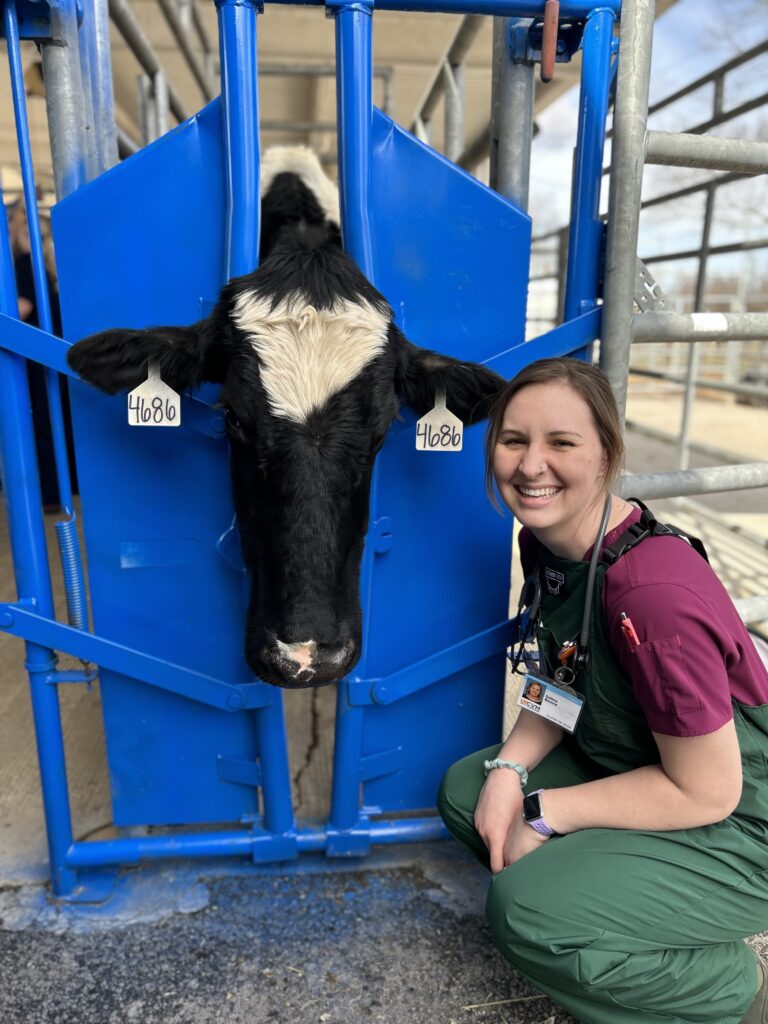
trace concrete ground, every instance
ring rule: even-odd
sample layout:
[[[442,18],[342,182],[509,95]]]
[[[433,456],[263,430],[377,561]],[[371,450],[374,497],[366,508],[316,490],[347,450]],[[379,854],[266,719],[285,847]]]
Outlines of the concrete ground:
[[[5,1024],[289,1024],[373,1024],[377,1022],[409,1024],[575,1024],[508,966],[491,942],[482,912],[486,873],[451,842],[389,849],[360,864],[336,864],[311,856],[291,875],[278,869],[176,864],[125,872],[106,912],[51,906],[40,888],[6,889],[0,893],[0,1020]]]

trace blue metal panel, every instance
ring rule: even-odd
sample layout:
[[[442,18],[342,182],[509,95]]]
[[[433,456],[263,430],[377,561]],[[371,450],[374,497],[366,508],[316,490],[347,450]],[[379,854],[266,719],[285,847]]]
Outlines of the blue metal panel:
[[[227,681],[244,682],[253,678],[242,657],[246,581],[218,554],[217,543],[232,521],[226,442],[185,424],[175,430],[128,428],[124,397],[109,398],[80,383],[71,388],[95,631],[106,638]],[[216,102],[176,130],[57,205],[53,213],[66,337],[73,340],[105,327],[193,322],[216,296],[222,283],[225,212],[224,164],[219,106]],[[102,672],[102,692],[115,817],[117,824],[225,821],[258,814],[257,789],[221,778],[218,756],[254,763],[260,753],[252,717],[264,712],[223,713],[108,671]],[[283,764],[281,802],[287,803],[287,769]],[[272,702],[281,700],[278,691],[269,691]],[[290,823],[289,803],[281,819]],[[216,387],[203,390],[213,400]]]
[[[396,125],[380,111],[374,109],[373,130],[372,190],[374,198],[373,230],[376,241],[376,285],[391,302],[404,332],[412,341],[456,357],[481,361],[524,339],[531,228],[530,218],[512,203],[495,193]]]
[[[495,655],[386,707],[366,707],[362,724],[356,702],[379,679],[501,622],[507,615],[511,523],[492,510],[483,491],[482,425],[465,431],[463,452],[453,455],[415,452],[414,416],[406,412],[404,422],[395,426],[379,456],[363,570],[364,654],[339,702],[332,822],[336,828],[351,828],[357,819],[359,783],[363,783],[364,804],[368,810],[395,811],[432,806],[439,779],[451,760],[500,738],[504,669],[503,642]],[[374,111],[373,123],[372,210],[376,255],[376,285],[390,301],[406,334],[414,342],[460,358],[482,361],[523,340],[530,245],[530,221],[527,215]],[[365,777],[376,755],[385,774]]]

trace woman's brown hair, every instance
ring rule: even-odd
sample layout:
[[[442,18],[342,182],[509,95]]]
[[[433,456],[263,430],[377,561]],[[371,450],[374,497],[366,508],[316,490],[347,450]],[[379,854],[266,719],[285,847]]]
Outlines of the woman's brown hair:
[[[571,387],[589,406],[607,461],[605,480],[607,489],[623,467],[625,452],[619,413],[608,379],[598,367],[573,358],[561,357],[535,361],[522,370],[499,392],[490,410],[488,427],[485,440],[486,488],[493,504],[498,508],[494,486],[493,457],[501,430],[506,409],[511,399],[525,387],[537,384],[564,383]]]

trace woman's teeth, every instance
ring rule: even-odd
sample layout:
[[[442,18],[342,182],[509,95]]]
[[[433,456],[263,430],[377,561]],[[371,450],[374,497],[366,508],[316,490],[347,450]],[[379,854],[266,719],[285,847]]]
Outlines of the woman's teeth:
[[[539,488],[530,488],[519,486],[516,488],[522,495],[535,498],[540,497],[549,497],[555,495],[560,489],[559,487]]]

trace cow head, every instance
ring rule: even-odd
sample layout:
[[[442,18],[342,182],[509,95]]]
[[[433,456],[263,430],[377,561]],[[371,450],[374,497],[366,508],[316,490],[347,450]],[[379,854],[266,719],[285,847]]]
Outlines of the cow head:
[[[360,562],[368,518],[370,482],[374,459],[402,402],[422,415],[434,406],[436,392],[444,390],[450,410],[468,425],[485,417],[502,379],[480,366],[446,357],[411,344],[394,324],[391,308],[339,246],[338,228],[312,206],[313,193],[301,179],[281,171],[264,194],[263,208],[271,239],[259,269],[226,285],[210,318],[191,326],[107,331],[78,342],[69,350],[68,363],[87,381],[109,394],[134,387],[146,378],[148,362],[157,363],[164,381],[178,391],[209,381],[220,383],[230,448],[232,485],[244,557],[252,581],[245,640],[246,659],[257,675],[269,683],[291,688],[322,685],[342,678],[359,659],[361,639],[361,612],[358,595]],[[273,230],[270,199],[285,200],[281,187],[295,190],[304,204],[303,212],[279,232]]]

